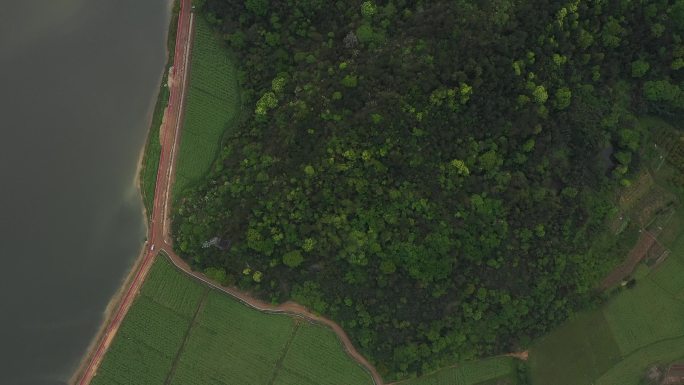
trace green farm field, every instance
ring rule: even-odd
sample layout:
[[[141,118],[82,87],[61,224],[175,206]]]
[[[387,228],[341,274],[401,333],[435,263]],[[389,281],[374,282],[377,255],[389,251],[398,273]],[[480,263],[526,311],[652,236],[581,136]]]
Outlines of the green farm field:
[[[684,236],[680,236],[673,246],[669,257],[659,266],[645,277],[639,280],[634,288],[623,291],[600,309],[581,315],[538,341],[531,349],[530,362],[533,384],[538,385],[554,384],[563,385],[601,384],[606,385],[637,385],[649,366],[656,364],[663,364],[684,358],[684,249]]]
[[[467,362],[448,368],[442,369],[433,373],[414,379],[400,382],[398,385],[493,385],[512,385],[517,384],[517,374],[518,360],[511,357],[504,356],[500,356],[477,361]]]
[[[240,101],[236,67],[230,54],[203,17],[197,16],[191,59],[189,83],[184,120],[179,149],[174,195],[176,196],[197,182],[209,172],[212,164],[217,157],[223,137],[229,128],[236,123],[239,112]]]
[[[224,385],[374,385],[370,375],[346,354],[335,334],[323,326],[283,314],[269,314],[252,309],[220,291],[210,288],[175,268],[167,258],[158,256],[139,294],[123,322],[93,381],[92,385],[131,385],[135,384],[156,385]]]
[[[684,358],[684,234],[682,227],[684,212],[679,204],[674,213],[662,221],[658,239],[664,249],[668,250],[667,258],[650,267],[642,262],[631,276],[637,278],[634,288],[624,288],[605,302],[600,308],[583,313],[535,342],[531,348],[529,366],[533,385],[638,385],[649,368],[654,365],[664,365]],[[658,171],[654,173],[655,182],[682,201],[681,191],[666,182],[673,171],[658,161]]]

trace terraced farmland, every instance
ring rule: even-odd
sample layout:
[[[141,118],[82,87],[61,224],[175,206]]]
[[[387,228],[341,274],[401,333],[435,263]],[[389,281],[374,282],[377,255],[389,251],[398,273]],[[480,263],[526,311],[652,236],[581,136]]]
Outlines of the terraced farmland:
[[[208,385],[372,385],[373,381],[368,373],[348,356],[334,333],[323,326],[282,314],[268,314],[250,308],[222,292],[210,288],[177,270],[167,258],[158,257],[101,365],[92,385]]]
[[[222,139],[227,131],[236,121],[239,111],[239,91],[237,77],[237,71],[230,53],[223,47],[222,43],[202,16],[197,16],[193,45],[185,117],[179,150],[174,195],[178,194],[198,181],[208,173],[219,151]]]

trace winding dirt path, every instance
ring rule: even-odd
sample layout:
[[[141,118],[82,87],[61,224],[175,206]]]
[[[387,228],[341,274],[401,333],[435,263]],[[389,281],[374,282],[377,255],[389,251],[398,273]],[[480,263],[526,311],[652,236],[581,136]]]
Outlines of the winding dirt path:
[[[164,248],[163,250],[168,254],[169,258],[175,266],[194,278],[204,283],[233,297],[244,304],[250,307],[263,312],[275,314],[284,314],[302,318],[308,321],[324,325],[332,329],[339,339],[348,355],[352,358],[368,372],[376,385],[385,385],[384,381],[373,365],[360,353],[356,349],[345,331],[335,322],[310,312],[307,308],[297,303],[289,301],[276,306],[262,301],[248,295],[248,294],[231,287],[225,287],[209,279],[204,275],[192,270],[186,262],[171,250]]]
[[[154,202],[148,237],[141,259],[127,281],[129,286],[123,293],[117,306],[108,321],[90,355],[76,376],[74,384],[88,385],[96,375],[103,358],[140,289],[157,254],[163,250],[175,265],[189,275],[213,288],[220,290],[249,306],[262,312],[285,314],[321,324],[331,328],[338,337],[348,355],[368,372],[376,385],[384,385],[382,377],[363,355],[358,352],[348,336],[340,326],[331,320],[314,314],[303,306],[293,302],[287,302],[277,306],[266,303],[236,289],[219,285],[200,273],[193,271],[187,263],[174,252],[170,232],[170,222],[169,218],[172,196],[172,190],[177,153],[184,113],[183,107],[188,81],[188,74],[194,17],[190,0],[181,0],[176,41],[176,49],[172,69],[169,75],[170,98],[164,116],[160,132],[161,152],[156,184]]]

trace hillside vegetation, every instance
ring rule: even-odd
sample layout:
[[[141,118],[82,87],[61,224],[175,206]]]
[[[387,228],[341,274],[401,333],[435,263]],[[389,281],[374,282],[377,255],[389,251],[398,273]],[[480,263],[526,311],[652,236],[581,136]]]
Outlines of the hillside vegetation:
[[[197,0],[197,7],[237,58],[244,114],[205,181],[182,195],[174,217],[175,247],[193,266],[225,284],[233,284],[274,302],[293,299],[339,322],[388,379],[410,377],[461,361],[517,350],[593,301],[595,289],[604,275],[624,257],[625,242],[605,232],[608,217],[615,213],[614,190],[632,184],[641,161],[638,150],[647,134],[636,117],[648,114],[674,119],[681,117],[684,56],[684,1],[579,1],[567,2],[488,0],[482,1],[329,1]]]

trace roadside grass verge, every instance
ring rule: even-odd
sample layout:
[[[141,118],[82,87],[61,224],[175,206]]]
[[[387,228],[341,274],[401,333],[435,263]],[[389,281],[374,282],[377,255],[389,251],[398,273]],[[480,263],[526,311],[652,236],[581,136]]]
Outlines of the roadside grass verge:
[[[179,0],[174,1],[173,9],[168,31],[167,44],[168,56],[159,91],[154,109],[142,160],[139,178],[142,197],[148,220],[151,220],[156,182],[161,152],[160,135],[160,129],[162,122],[165,108],[168,104],[169,96],[169,90],[167,86],[169,69],[172,64],[170,58],[174,58],[179,8]]]
[[[371,376],[346,354],[336,335],[326,327],[284,314],[271,314],[254,310],[222,292],[212,288],[180,271],[165,257],[157,257],[143,286],[126,316],[93,381],[92,385],[123,385],[134,384],[157,385],[204,385],[208,384],[275,385],[374,385]]]
[[[512,385],[517,383],[517,372],[518,360],[511,357],[503,356],[499,356],[481,360],[462,363],[453,367],[445,368],[421,377],[404,381],[398,383],[398,385],[477,385],[500,384]]]
[[[220,150],[222,140],[227,130],[236,124],[240,108],[239,90],[237,76],[237,69],[230,53],[202,16],[197,16],[190,68],[190,74],[185,113],[179,148],[175,182],[173,193],[175,198],[200,181],[207,175]]]

